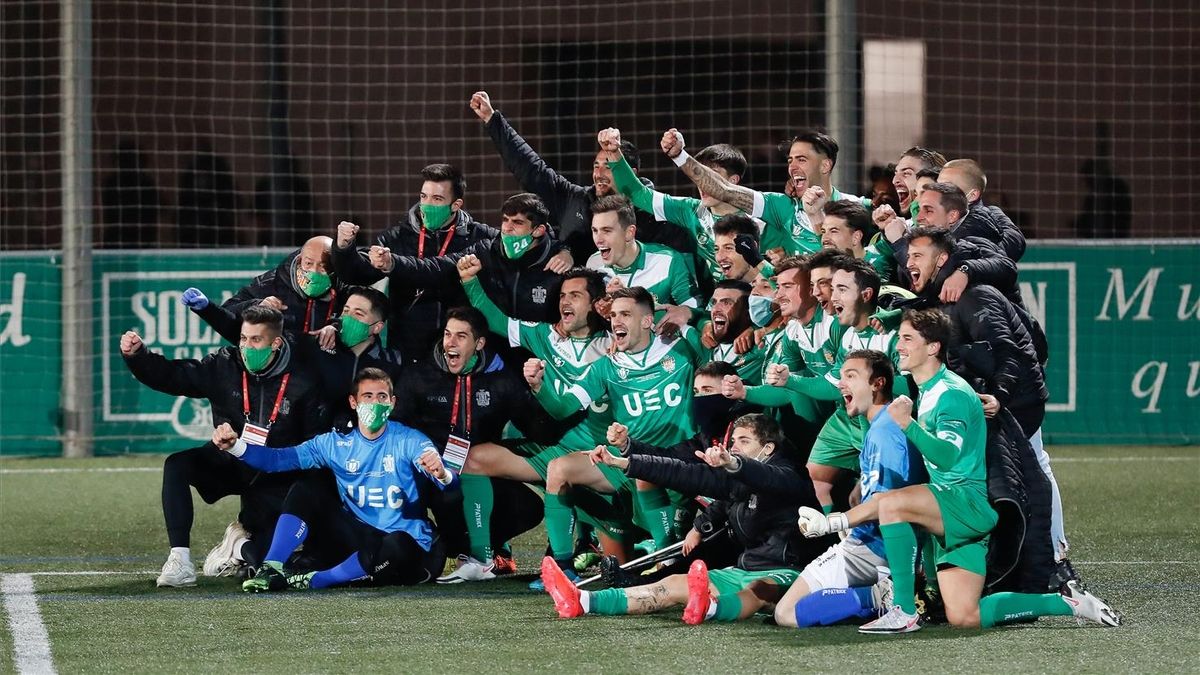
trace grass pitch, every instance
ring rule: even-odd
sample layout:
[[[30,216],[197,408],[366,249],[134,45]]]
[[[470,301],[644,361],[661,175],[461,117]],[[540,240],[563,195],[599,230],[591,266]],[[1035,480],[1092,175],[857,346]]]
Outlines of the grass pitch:
[[[1090,588],[1124,614],[1125,625],[1113,630],[1060,618],[984,632],[930,627],[910,636],[861,637],[852,626],[796,630],[780,629],[755,620],[734,624],[682,625],[679,610],[648,617],[588,617],[570,622],[556,619],[549,598],[524,589],[531,576],[480,584],[373,590],[334,590],[261,596],[244,595],[233,580],[201,578],[196,589],[155,589],[153,580],[167,552],[159,504],[161,456],[133,456],[71,461],[58,459],[0,460],[0,573],[31,573],[54,664],[60,672],[528,672],[870,672],[874,671],[1061,672],[1195,672],[1200,670],[1200,544],[1199,447],[1054,447],[1050,450],[1064,499],[1073,560]],[[198,501],[192,553],[198,564],[235,513],[235,499],[210,507]],[[545,542],[540,529],[514,542],[521,570],[534,571]],[[0,672],[14,672],[13,631],[0,625]]]

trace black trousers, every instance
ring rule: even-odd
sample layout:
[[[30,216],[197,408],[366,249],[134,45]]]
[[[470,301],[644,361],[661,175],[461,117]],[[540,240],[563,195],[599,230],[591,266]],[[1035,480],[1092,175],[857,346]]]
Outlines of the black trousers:
[[[170,547],[190,547],[190,532],[194,518],[193,502],[190,488],[194,488],[205,503],[212,504],[227,496],[238,495],[242,499],[238,519],[251,535],[251,542],[243,548],[243,556],[252,564],[259,564],[269,545],[270,537],[288,491],[295,481],[309,472],[299,471],[270,474],[258,471],[209,442],[201,446],[170,454],[163,464],[162,505]]]
[[[445,559],[444,548],[435,532],[430,551],[425,551],[412,536],[405,532],[384,532],[362,521],[344,506],[331,476],[317,474],[300,479],[291,487],[283,503],[283,512],[296,516],[308,525],[309,533],[304,545],[305,553],[331,566],[357,554],[359,563],[375,583],[384,584],[412,585],[427,582],[441,573]]]
[[[531,529],[541,522],[544,512],[544,506],[540,497],[528,486],[520,482],[508,479],[492,478],[494,505],[491,523],[493,548],[500,550],[506,542]],[[423,486],[421,490],[422,498],[431,510],[445,544],[447,556],[451,557],[469,553],[469,542],[463,508],[463,494],[457,490],[450,492],[442,491],[432,486]]]

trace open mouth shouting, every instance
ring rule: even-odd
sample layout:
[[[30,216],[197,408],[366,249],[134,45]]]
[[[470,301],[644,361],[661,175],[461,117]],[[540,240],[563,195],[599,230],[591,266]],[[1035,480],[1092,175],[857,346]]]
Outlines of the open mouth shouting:
[[[443,351],[448,369],[454,372],[459,372],[464,364],[464,360],[460,352],[456,349],[451,349]]]
[[[622,350],[627,348],[629,344],[629,334],[628,330],[625,326],[615,325],[613,327],[613,334],[614,342],[617,348]]]
[[[799,196],[804,192],[807,187],[807,176],[803,173],[798,172],[791,175],[791,183],[796,195]]]
[[[612,248],[610,247],[598,245],[597,249],[600,254],[602,260],[607,263],[612,263]]]

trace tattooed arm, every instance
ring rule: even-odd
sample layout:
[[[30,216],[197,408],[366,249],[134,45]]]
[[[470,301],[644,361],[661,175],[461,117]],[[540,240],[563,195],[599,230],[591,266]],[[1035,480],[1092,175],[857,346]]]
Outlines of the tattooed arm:
[[[745,187],[731,183],[715,171],[697,161],[685,152],[683,137],[676,129],[672,128],[665,133],[661,142],[661,148],[684,172],[700,191],[720,201],[752,214],[755,208],[755,191]]]

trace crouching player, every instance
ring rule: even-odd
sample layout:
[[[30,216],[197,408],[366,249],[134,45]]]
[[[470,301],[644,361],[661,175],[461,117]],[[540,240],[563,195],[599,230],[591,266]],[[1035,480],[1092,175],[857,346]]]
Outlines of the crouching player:
[[[877,523],[866,522],[851,530],[848,537],[830,548],[802,571],[800,577],[776,605],[775,616],[778,625],[797,627],[834,624],[845,620],[875,618],[890,608],[892,584],[888,572],[883,541]],[[838,385],[847,413],[851,418],[866,416],[868,425],[860,455],[860,477],[857,491],[858,501],[867,502],[890,490],[923,482],[928,479],[919,456],[887,412],[896,375],[891,359],[881,351],[857,350],[848,354],[842,365]]]
[[[365,368],[356,375],[349,403],[357,415],[357,428],[349,434],[325,433],[297,446],[276,449],[244,443],[227,423],[214,430],[213,443],[257,469],[268,472],[324,467],[331,470],[336,480],[337,494],[327,478],[300,481],[288,492],[265,561],[243,585],[243,590],[251,592],[324,588],[366,578],[376,582],[408,585],[427,582],[443,569],[444,555],[419,496],[420,473],[442,488],[457,487],[457,477],[444,466],[433,444],[424,434],[387,419],[393,407],[393,385],[387,374],[378,368]],[[345,558],[331,569],[288,574],[283,563],[311,536],[320,543],[322,557]]]
[[[648,454],[633,454],[626,458],[613,455],[604,445],[591,452],[592,461],[623,470],[630,478],[636,478],[691,494],[701,494],[717,498],[696,520],[693,529],[685,536],[682,551],[685,556],[700,543],[702,536],[728,528],[733,539],[743,547],[737,566],[709,572],[703,560],[694,561],[687,574],[677,574],[648,585],[588,592],[577,589],[549,556],[543,560],[542,579],[560,617],[573,618],[588,613],[614,615],[651,613],[686,603],[682,620],[694,626],[708,619],[731,621],[747,618],[765,606],[774,603],[798,576],[798,570],[825,548],[825,542],[806,542],[795,527],[792,508],[819,506],[811,481],[792,455],[776,422],[762,414],[749,414],[733,422],[730,450],[716,446],[695,453],[704,463],[685,462],[674,458]]]
[[[914,603],[914,571],[918,548],[914,525],[931,534],[938,579],[949,623],[957,627],[987,627],[1037,616],[1072,615],[1110,626],[1120,625],[1120,616],[1102,601],[1081,588],[1077,580],[1066,583],[1061,594],[997,593],[981,598],[985,580],[988,537],[998,518],[987,499],[985,452],[987,432],[981,400],[966,381],[945,367],[943,350],[951,338],[951,320],[938,309],[906,312],[900,327],[898,349],[901,369],[910,371],[921,393],[916,421],[912,416],[913,402],[905,396],[897,397],[886,411],[922,455],[931,482],[888,491],[842,514],[800,509],[800,529],[809,537],[819,537],[872,521],[878,521],[894,584],[895,604],[887,614],[858,628],[862,633],[903,633],[918,630],[922,624]]]

